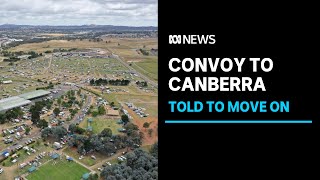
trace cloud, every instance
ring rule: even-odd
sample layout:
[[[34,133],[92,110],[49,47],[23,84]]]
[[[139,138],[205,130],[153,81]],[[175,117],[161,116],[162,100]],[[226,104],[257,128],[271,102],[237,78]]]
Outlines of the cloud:
[[[23,0],[25,1],[17,0],[2,0],[0,7],[0,24],[19,24],[42,25],[75,25],[92,24],[115,25],[144,26],[157,26],[158,13],[157,12],[157,0]]]

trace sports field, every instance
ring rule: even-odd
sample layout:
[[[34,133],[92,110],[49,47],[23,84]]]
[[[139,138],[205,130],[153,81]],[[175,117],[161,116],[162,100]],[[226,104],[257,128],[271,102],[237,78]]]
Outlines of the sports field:
[[[92,130],[94,134],[99,133],[105,128],[110,128],[112,130],[112,134],[114,135],[119,134],[118,129],[123,127],[121,125],[117,124],[117,120],[107,119],[102,116],[98,116],[100,117],[93,117],[93,122],[91,122]],[[88,126],[88,124],[87,120],[80,122],[80,127],[85,128],[89,127]]]
[[[75,162],[69,162],[64,159],[65,160],[56,160],[57,163],[55,165],[53,160],[47,163],[36,170],[29,175],[27,177],[28,180],[50,180],[54,179],[73,180],[77,180],[81,179],[82,175],[89,172],[89,170],[87,169]]]

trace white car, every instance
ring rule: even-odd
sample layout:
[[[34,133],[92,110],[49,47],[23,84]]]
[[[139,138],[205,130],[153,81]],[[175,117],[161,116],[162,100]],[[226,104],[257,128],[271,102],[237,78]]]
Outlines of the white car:
[[[126,160],[126,157],[122,156],[119,156],[123,159]]]
[[[110,162],[106,162],[107,165],[111,166],[111,163]]]
[[[79,160],[83,159],[83,158],[82,154],[79,158]]]
[[[4,169],[0,168],[0,174],[4,171],[2,170]]]

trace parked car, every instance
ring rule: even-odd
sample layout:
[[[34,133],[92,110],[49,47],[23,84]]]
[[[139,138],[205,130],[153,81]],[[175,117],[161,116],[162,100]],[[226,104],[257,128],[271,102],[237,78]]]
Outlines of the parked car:
[[[126,160],[126,157],[122,156],[119,156],[123,159]]]

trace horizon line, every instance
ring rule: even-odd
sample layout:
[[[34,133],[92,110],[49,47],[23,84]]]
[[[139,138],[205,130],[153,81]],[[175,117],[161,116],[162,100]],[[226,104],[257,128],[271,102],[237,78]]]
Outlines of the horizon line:
[[[120,25],[104,24],[76,24],[60,25],[44,25],[28,24],[18,24],[2,23],[4,24],[0,24],[0,26],[7,25],[23,26],[120,26],[135,27],[154,27],[158,28],[158,26],[150,25],[135,26],[131,25]]]

